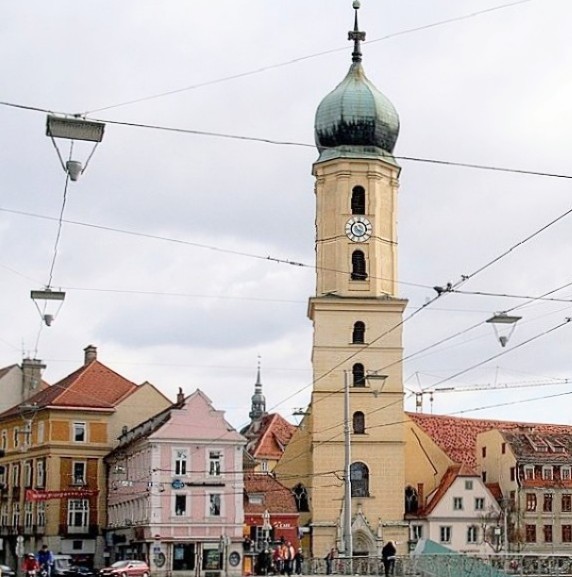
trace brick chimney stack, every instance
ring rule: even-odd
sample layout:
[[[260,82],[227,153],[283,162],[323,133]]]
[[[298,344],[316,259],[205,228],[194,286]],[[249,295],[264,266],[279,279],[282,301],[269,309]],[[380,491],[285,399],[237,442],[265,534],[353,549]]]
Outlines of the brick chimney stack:
[[[93,361],[97,360],[97,349],[98,348],[93,345],[88,345],[84,350],[84,365],[86,365],[92,362]]]
[[[40,360],[36,359],[24,358],[21,363],[22,373],[22,398],[25,400],[37,392],[40,388],[42,377],[42,372],[47,366]]]
[[[185,396],[183,392],[182,387],[179,387],[179,391],[178,389],[176,404],[181,405],[184,403],[185,397]]]

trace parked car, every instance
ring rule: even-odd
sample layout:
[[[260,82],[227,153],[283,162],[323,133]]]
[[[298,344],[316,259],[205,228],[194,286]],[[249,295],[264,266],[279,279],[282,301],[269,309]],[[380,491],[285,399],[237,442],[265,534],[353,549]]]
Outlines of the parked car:
[[[78,565],[73,565],[68,573],[68,577],[94,577],[98,573],[94,570],[86,566]]]
[[[0,575],[3,577],[15,577],[16,575],[16,571],[12,568],[7,565],[1,564],[0,565]]]
[[[150,568],[144,561],[134,560],[125,560],[121,561],[114,562],[110,567],[103,568],[99,573],[100,577],[112,576],[127,577],[149,577],[150,573]]]
[[[72,563],[72,559],[70,555],[56,554],[53,557],[53,565],[51,573],[52,577],[67,577],[71,568]]]

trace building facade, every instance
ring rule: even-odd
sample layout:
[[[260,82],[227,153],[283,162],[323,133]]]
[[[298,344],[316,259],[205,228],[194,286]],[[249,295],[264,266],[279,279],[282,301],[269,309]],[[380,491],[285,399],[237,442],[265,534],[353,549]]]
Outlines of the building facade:
[[[572,427],[541,425],[523,425],[519,428],[507,430],[497,429],[477,435],[477,453],[481,474],[489,482],[498,483],[503,495],[502,505],[506,516],[505,530],[507,531],[509,549],[514,552],[550,554],[554,553],[570,555],[572,551]]]
[[[23,553],[37,550],[45,543],[54,551],[72,555],[86,565],[103,566],[105,557],[104,529],[106,525],[106,474],[103,459],[115,445],[118,430],[149,416],[150,407],[165,406],[171,403],[150,384],[136,385],[97,361],[97,349],[91,345],[85,349],[84,365],[67,377],[0,415],[0,446],[6,455],[0,460],[0,536],[3,540],[4,561],[13,566]]]
[[[319,105],[315,120],[315,133],[319,156],[313,167],[316,201],[316,295],[310,299],[308,313],[314,328],[312,355],[313,383],[311,402],[306,415],[275,470],[278,477],[293,488],[295,475],[298,492],[307,492],[309,511],[301,519],[311,530],[311,547],[314,556],[323,556],[333,546],[348,554],[349,538],[342,533],[347,524],[344,507],[351,508],[351,532],[354,555],[378,555],[385,540],[407,543],[407,527],[404,521],[404,472],[405,460],[403,419],[402,346],[401,321],[406,302],[397,295],[397,197],[400,169],[392,155],[399,131],[398,115],[391,103],[366,77],[362,64],[361,43],[366,34],[359,30],[357,16],[359,3],[354,3],[355,21],[350,37],[354,44],[351,66],[346,77]],[[351,478],[351,503],[345,503],[343,478]],[[344,425],[351,440],[351,462],[347,468],[348,453]]]
[[[237,575],[242,575],[243,551],[243,500],[244,486],[242,461],[245,439],[225,421],[224,412],[215,410],[210,399],[198,389],[186,399],[180,390],[176,404],[123,433],[118,446],[106,459],[108,467],[108,546],[113,547],[113,559],[138,558],[148,560],[153,575]]]

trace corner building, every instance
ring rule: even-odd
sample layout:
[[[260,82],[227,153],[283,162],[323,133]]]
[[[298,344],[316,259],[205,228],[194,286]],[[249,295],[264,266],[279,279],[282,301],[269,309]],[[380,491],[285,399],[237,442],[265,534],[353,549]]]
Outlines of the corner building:
[[[293,486],[292,477],[296,475],[295,493],[307,495],[307,511],[301,517],[301,524],[307,523],[311,537],[311,553],[321,557],[332,547],[343,549],[342,535],[344,503],[345,447],[344,443],[345,385],[349,387],[349,425],[351,433],[351,506],[353,555],[379,555],[384,542],[397,540],[399,553],[406,551],[407,528],[404,522],[404,471],[405,467],[401,324],[407,301],[397,297],[397,237],[396,216],[400,169],[392,155],[399,131],[399,119],[393,105],[366,77],[362,64],[361,43],[366,37],[358,28],[358,3],[354,1],[355,23],[349,37],[354,43],[351,66],[345,78],[319,105],[315,119],[315,139],[320,156],[313,166],[316,200],[316,295],[310,299],[308,313],[314,327],[312,358],[313,370],[313,392],[307,413],[275,471],[278,477]]]

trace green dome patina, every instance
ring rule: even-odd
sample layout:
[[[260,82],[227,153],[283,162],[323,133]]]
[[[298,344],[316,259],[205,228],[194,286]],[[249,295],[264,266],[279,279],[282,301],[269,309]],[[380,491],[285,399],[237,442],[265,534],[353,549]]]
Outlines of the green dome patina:
[[[342,82],[322,100],[318,107],[315,118],[315,142],[320,154],[320,160],[343,156],[392,156],[399,132],[399,117],[392,103],[367,79],[361,61],[360,41],[365,39],[365,33],[358,30],[357,19],[358,2],[353,4],[356,11],[354,30],[349,33],[349,38],[354,41],[353,61],[348,73]]]

